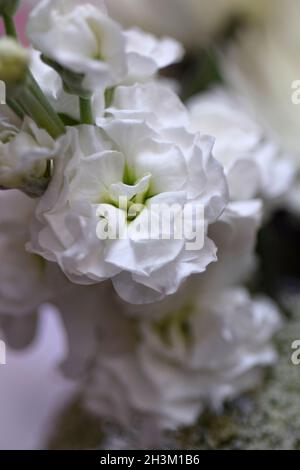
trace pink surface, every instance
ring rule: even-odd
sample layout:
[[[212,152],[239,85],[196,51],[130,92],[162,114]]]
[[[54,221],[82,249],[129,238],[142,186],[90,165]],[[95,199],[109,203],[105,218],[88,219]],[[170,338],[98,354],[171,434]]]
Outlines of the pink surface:
[[[17,29],[19,36],[23,43],[27,45],[28,43],[28,39],[27,41],[25,32],[26,28],[26,23],[30,8],[26,7],[22,7],[18,12],[15,18]],[[3,22],[1,18],[0,23],[0,31],[1,37],[4,33]]]

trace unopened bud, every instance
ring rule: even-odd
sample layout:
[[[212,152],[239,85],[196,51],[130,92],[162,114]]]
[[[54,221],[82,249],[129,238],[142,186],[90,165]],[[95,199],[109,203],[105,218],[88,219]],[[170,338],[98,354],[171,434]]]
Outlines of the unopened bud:
[[[0,0],[0,15],[2,15],[13,16],[16,12],[19,6],[20,0]]]
[[[0,80],[4,81],[8,85],[17,85],[22,83],[25,79],[27,75],[29,62],[30,58],[29,52],[23,47],[15,40],[11,38],[7,37],[0,38]]]
[[[58,63],[50,59],[43,55],[42,54],[41,58],[46,64],[54,69],[60,76],[63,82],[64,89],[67,93],[76,95],[85,98],[89,98],[91,95],[91,91],[84,88],[83,84],[84,80],[84,74],[80,73],[77,73],[62,66]]]

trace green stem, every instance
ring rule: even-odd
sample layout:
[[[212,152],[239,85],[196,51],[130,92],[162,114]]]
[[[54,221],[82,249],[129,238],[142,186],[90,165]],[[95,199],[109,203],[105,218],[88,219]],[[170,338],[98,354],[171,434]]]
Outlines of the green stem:
[[[49,117],[58,129],[60,129],[60,135],[65,134],[65,127],[62,121],[51,105],[43,92],[31,73],[29,72],[28,80],[30,93],[31,92],[42,106]]]
[[[16,39],[18,38],[16,29],[13,17],[5,14],[3,14],[3,18],[5,29],[7,35],[12,37]]]
[[[44,129],[55,139],[62,135],[64,132],[64,126],[62,130],[60,126],[57,126],[56,122],[52,120],[50,116],[45,112],[45,108],[43,106],[36,97],[36,96],[32,94],[28,88],[24,87],[16,97],[14,101],[18,104],[17,105],[23,109],[27,115],[31,117],[39,127]]]
[[[107,88],[105,91],[104,98],[105,96],[105,108],[106,108],[110,107],[113,101],[114,94],[115,88],[116,87],[110,87],[112,88]]]
[[[11,102],[11,105],[23,109],[28,115],[32,117],[39,126],[43,127],[55,138],[65,133],[65,127],[62,121],[52,107],[39,85],[29,70],[27,82],[17,98]],[[17,33],[13,17],[7,15],[3,15],[3,18],[7,35],[15,37],[17,40]],[[41,125],[42,122],[47,123],[47,127]],[[33,109],[30,108],[29,103],[30,101],[32,103]]]
[[[93,114],[92,107],[91,99],[90,98],[86,98],[80,97],[80,113],[81,123],[84,124],[94,124]]]
[[[15,102],[15,100],[8,98],[7,100],[7,104],[21,120],[22,119],[24,118],[24,112],[20,106]]]

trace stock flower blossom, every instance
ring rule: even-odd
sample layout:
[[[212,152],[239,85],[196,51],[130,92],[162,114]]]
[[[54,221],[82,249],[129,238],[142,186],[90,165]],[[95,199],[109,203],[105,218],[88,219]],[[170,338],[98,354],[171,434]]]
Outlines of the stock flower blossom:
[[[195,131],[199,130],[217,137],[213,152],[214,156],[225,168],[231,200],[245,200],[260,197],[270,206],[278,204],[288,195],[295,175],[295,167],[290,156],[282,152],[278,144],[264,133],[263,129],[246,114],[236,98],[224,89],[219,88],[192,98],[188,105],[191,114],[192,128]]]
[[[242,284],[248,280],[256,263],[255,242],[266,208],[282,201],[293,181],[294,169],[278,148],[244,112],[234,97],[222,88],[197,97],[186,106],[158,74],[161,69],[183,58],[183,46],[165,35],[159,39],[137,28],[124,30],[108,16],[103,0],[40,0],[30,15],[27,33],[33,47],[27,51],[17,45],[21,55],[14,55],[16,40],[10,52],[3,41],[3,73],[13,72],[13,87],[8,87],[8,103],[20,118],[3,105],[0,120],[0,328],[10,346],[20,349],[31,343],[37,331],[43,304],[50,303],[60,315],[68,344],[61,370],[66,376],[77,379],[84,402],[91,411],[128,426],[136,413],[149,417],[158,431],[192,424],[207,405],[220,410],[225,401],[259,384],[264,367],[274,363],[276,354],[270,340],[280,325],[278,309],[264,297],[252,297]],[[171,0],[153,1],[159,10],[181,20],[178,27],[205,40],[223,27],[235,13],[245,13],[247,2],[218,0],[213,10],[208,0]],[[257,12],[266,3],[254,1],[249,10]],[[149,2],[140,0],[136,14]],[[199,33],[199,14],[206,27]],[[4,67],[8,57],[12,70]]]
[[[49,273],[46,266],[46,262],[38,256],[27,252],[25,246],[29,238],[29,229],[28,224],[34,213],[36,203],[30,198],[18,191],[14,190],[10,191],[0,191],[0,252],[1,256],[0,277],[0,314],[5,315],[20,315],[32,313],[39,305],[42,301],[46,301],[50,296],[49,284],[46,280]]]
[[[124,31],[125,41],[126,62],[128,68],[127,75],[122,82],[128,85],[140,82],[145,82],[156,77],[158,71],[174,63],[178,62],[183,58],[184,50],[181,44],[171,38],[165,37],[159,39],[152,35],[144,32],[138,28],[133,28],[128,30]]]
[[[40,52],[32,48],[31,53],[31,58],[30,69],[35,79],[39,84],[39,85],[56,112],[69,117],[79,122],[80,120],[80,109],[78,97],[66,92],[63,85],[63,81],[59,74],[51,67],[42,61]],[[103,90],[94,92],[91,99],[93,114],[96,117],[103,115],[105,106]]]
[[[203,274],[190,276],[174,295],[170,295],[154,305],[138,305],[124,304],[126,315],[133,317],[140,317],[145,314],[148,318],[162,318],[166,313],[182,308],[188,303],[189,299],[198,296],[202,299],[213,296],[213,293],[228,289],[247,281],[253,272],[256,265],[255,248],[258,230],[261,225],[263,211],[261,200],[230,202],[219,219],[208,227],[208,235],[218,248],[216,263],[211,263]]]
[[[39,323],[39,315],[43,304],[60,298],[64,292],[70,288],[70,284],[55,264],[46,262],[42,257],[27,251],[26,246],[30,238],[30,224],[33,217],[37,201],[16,190],[0,190],[0,256],[1,260],[0,273],[0,328],[5,338],[6,343],[12,348],[18,350],[27,347],[33,340],[36,334]]]
[[[257,238],[257,234],[262,222],[263,212],[262,201],[258,200],[231,202],[218,220],[209,227],[208,235],[218,247],[218,262],[210,265],[205,274],[197,284],[197,289],[201,290],[202,295],[234,286],[242,283],[248,280],[256,266],[255,249]]]
[[[211,264],[203,275],[195,275],[189,278],[179,289],[177,293],[166,297],[159,302],[147,305],[133,305],[122,301],[112,288],[109,282],[105,282],[91,286],[71,285],[53,301],[61,313],[69,341],[69,352],[63,367],[65,374],[76,378],[84,376],[89,370],[98,349],[103,347],[107,337],[115,340],[108,339],[107,346],[120,348],[133,347],[131,332],[132,327],[130,317],[134,321],[143,317],[157,321],[174,311],[184,309],[192,298],[211,299],[215,292],[231,289],[237,284],[246,280],[252,269],[254,261],[254,248],[257,232],[261,218],[261,202],[257,201],[230,203],[220,218],[209,227],[209,235],[218,247],[218,262]],[[86,312],[83,316],[82,310]]]
[[[0,116],[0,187],[7,189],[17,188],[32,196],[38,196],[44,191],[48,181],[45,176],[48,160],[55,155],[56,146],[54,141],[45,130],[38,127],[30,118],[26,118],[21,125],[18,125],[18,121],[12,122],[4,116]]]
[[[128,338],[126,344],[123,334],[122,347],[116,345],[110,349],[104,344],[100,347],[97,360],[94,364],[88,385],[84,393],[86,403],[89,409],[99,414],[120,420],[125,424],[132,418],[132,412],[136,412],[153,415],[161,428],[173,429],[193,423],[207,404],[219,409],[225,401],[234,397],[242,392],[255,387],[261,379],[264,367],[273,364],[276,359],[276,354],[270,342],[272,336],[278,330],[280,323],[279,315],[275,304],[264,298],[251,298],[246,290],[238,287],[224,291],[205,299],[190,297],[185,306],[168,314],[159,320],[148,320],[144,317],[139,324],[132,324],[132,339]]]
[[[151,35],[143,32],[137,28],[123,32],[124,36],[127,70],[126,74],[119,80],[118,85],[124,84],[129,85],[141,82],[144,83],[152,80],[156,80],[159,70],[181,59],[183,55],[183,48],[178,42],[170,38],[166,38],[158,39]],[[80,116],[79,103],[77,97],[66,92],[63,85],[63,81],[59,74],[51,67],[42,61],[41,54],[38,50],[31,49],[31,63],[30,68],[35,78],[52,105],[57,112],[71,117],[79,121]],[[92,102],[93,114],[95,118],[102,118],[105,111],[105,104],[104,87],[95,91],[92,95]]]
[[[299,57],[297,51],[300,45],[299,32],[298,4],[293,0],[288,0],[284,3],[279,0],[275,0],[272,4],[272,14],[261,28],[247,30],[239,36],[239,41],[231,46],[224,57],[222,72],[229,86],[243,99],[245,107],[253,114],[260,123],[273,133],[285,150],[290,153],[299,169],[299,108],[297,99],[299,95],[297,83],[299,76]],[[282,21],[283,16],[287,21]]]
[[[126,343],[127,332],[129,326],[126,317],[118,314],[123,310],[123,303],[114,290],[110,282],[106,281],[99,284],[88,286],[82,286],[70,283],[52,301],[55,306],[59,311],[66,335],[68,351],[61,365],[61,369],[66,376],[73,379],[81,381],[85,379],[89,374],[91,368],[100,346],[106,345],[112,349],[115,343],[119,348],[122,343],[122,337]]]
[[[181,59],[184,51],[181,45],[176,41],[170,38],[159,39],[136,28],[124,32],[116,23],[107,16],[102,2],[90,2],[83,6],[76,0],[59,0],[51,1],[45,0],[32,11],[28,27],[28,34],[34,47],[46,57],[57,63],[62,67],[75,73],[84,75],[83,88],[102,95],[105,89],[122,83],[131,84],[138,82],[144,82],[154,78],[159,69],[163,68]],[[45,81],[45,86],[51,94],[55,93],[57,99],[58,91],[62,94],[62,81],[58,74],[42,66],[35,57],[34,69],[37,75],[50,79],[51,85]],[[76,80],[80,80],[78,74]]]
[[[207,265],[216,259],[216,246],[206,235],[208,226],[220,216],[227,202],[227,187],[222,168],[212,156],[212,139],[189,133],[183,126],[186,118],[183,106],[177,97],[163,87],[166,98],[166,109],[162,111],[155,108],[160,86],[151,84],[147,96],[149,109],[120,111],[123,117],[112,116],[113,110],[108,111],[108,117],[101,121],[101,127],[81,126],[69,129],[64,140],[65,150],[56,162],[53,177],[48,189],[38,204],[36,214],[37,222],[34,233],[31,249],[51,261],[56,261],[71,281],[81,283],[95,283],[110,278],[121,297],[133,303],[145,303],[154,301],[175,292],[183,281],[192,273],[205,271]],[[199,205],[203,206],[204,214],[203,220],[197,219],[197,230],[202,230],[204,237],[202,245],[194,250],[186,250],[187,234],[165,240],[161,231],[157,237],[149,237],[148,222],[152,217],[161,218],[163,205],[179,207],[182,211],[187,207],[192,209]],[[118,219],[123,237],[99,239],[97,229],[103,218],[109,228]],[[171,109],[174,102],[174,123],[167,112],[168,105]],[[147,85],[143,85],[142,90],[146,91]],[[125,207],[119,202],[123,198]]]
[[[92,0],[83,4],[78,0],[43,0],[33,10],[29,18],[27,32],[29,38],[34,47],[42,52],[45,57],[53,61],[63,68],[74,73],[74,80],[83,82],[79,84],[84,90],[91,91],[115,85],[126,73],[124,40],[120,26],[108,16],[102,0]]]
[[[292,0],[287,0],[284,4],[278,0],[272,3],[272,14],[264,24],[262,28],[249,30],[240,35],[239,41],[228,49],[222,64],[222,72],[229,86],[242,98],[245,108],[270,132],[292,159],[297,172],[296,178],[293,185],[291,185],[286,204],[293,211],[299,214],[299,200],[300,188],[298,175],[299,171],[299,102],[299,58],[297,52],[299,46],[298,23],[298,5]],[[282,17],[286,18],[286,22],[282,22]]]

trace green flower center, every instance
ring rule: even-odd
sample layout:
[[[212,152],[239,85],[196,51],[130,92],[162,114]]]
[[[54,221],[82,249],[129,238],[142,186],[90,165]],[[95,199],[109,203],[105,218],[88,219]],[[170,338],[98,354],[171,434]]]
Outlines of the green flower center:
[[[127,212],[127,222],[129,223],[136,219],[141,213],[145,207],[147,199],[150,197],[151,175],[145,175],[140,178],[136,177],[133,170],[127,165],[125,165],[122,182],[116,184],[112,184],[102,200],[105,203],[110,204],[119,209]]]
[[[195,311],[195,307],[191,304],[186,304],[180,309],[176,313],[172,312],[161,320],[154,323],[153,326],[154,331],[158,334],[161,339],[163,343],[169,347],[172,346],[172,329],[176,329],[182,338],[185,344],[188,345],[192,336],[192,332],[191,328],[190,319]]]

